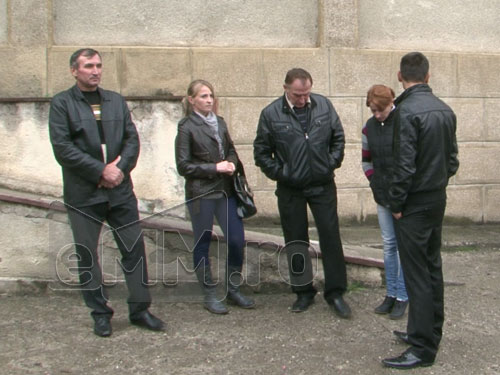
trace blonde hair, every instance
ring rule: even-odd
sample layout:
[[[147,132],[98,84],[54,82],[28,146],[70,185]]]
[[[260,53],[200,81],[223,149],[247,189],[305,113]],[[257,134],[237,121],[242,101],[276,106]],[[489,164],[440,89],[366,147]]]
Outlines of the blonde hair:
[[[394,101],[395,95],[393,89],[389,87],[384,85],[378,84],[379,85],[374,85],[367,91],[366,106],[369,107],[372,103],[379,110],[383,110]]]
[[[218,105],[218,101],[215,97],[215,92],[212,84],[207,81],[200,79],[196,79],[191,82],[188,87],[186,97],[183,98],[182,102],[185,114],[185,116],[189,116],[193,111],[193,105],[189,102],[188,97],[195,97],[199,92],[203,86],[207,87],[211,92],[214,97],[214,101],[213,112],[217,114]]]

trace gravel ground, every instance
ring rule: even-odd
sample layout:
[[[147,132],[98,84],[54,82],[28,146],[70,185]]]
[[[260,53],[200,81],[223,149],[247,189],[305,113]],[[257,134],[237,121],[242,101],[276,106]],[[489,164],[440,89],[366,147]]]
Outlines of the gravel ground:
[[[244,310],[232,307],[229,315],[216,316],[203,309],[199,303],[154,303],[151,310],[169,324],[165,333],[150,332],[129,325],[126,305],[123,296],[111,296],[115,315],[112,321],[114,334],[109,338],[99,338],[92,333],[93,325],[87,309],[78,294],[49,294],[42,296],[0,296],[0,373],[5,374],[278,374],[392,374],[400,371],[382,368],[381,358],[397,355],[407,348],[396,341],[391,333],[394,329],[405,330],[406,320],[394,321],[371,312],[384,296],[384,288],[352,288],[346,297],[353,310],[353,319],[342,320],[334,316],[320,294],[315,303],[306,313],[296,314],[287,311],[294,298],[293,294],[254,294],[257,305],[256,310]],[[499,296],[500,262],[500,248],[490,245],[443,253],[446,318],[442,343],[435,365],[431,367],[405,371],[405,374],[500,374],[500,301]]]

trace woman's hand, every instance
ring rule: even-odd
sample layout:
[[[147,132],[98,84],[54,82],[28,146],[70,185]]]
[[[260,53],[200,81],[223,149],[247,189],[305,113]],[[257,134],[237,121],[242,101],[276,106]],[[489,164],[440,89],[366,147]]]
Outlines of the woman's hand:
[[[226,174],[231,175],[234,173],[235,169],[235,165],[231,162],[226,161],[222,161],[216,164],[216,169],[218,173]]]

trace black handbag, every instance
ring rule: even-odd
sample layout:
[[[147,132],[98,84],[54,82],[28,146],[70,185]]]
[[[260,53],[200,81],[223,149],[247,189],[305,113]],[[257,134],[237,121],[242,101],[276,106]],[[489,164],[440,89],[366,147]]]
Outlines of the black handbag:
[[[233,175],[233,180],[234,188],[236,196],[237,204],[237,212],[239,217],[244,218],[248,218],[253,216],[257,213],[257,209],[254,202],[254,197],[249,185],[248,184],[244,170],[243,165],[238,158],[238,164],[236,169]]]

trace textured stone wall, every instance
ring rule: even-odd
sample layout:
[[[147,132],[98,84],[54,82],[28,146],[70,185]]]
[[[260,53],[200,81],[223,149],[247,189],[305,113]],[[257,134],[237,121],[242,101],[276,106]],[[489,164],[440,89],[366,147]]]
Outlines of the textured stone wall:
[[[220,99],[220,112],[227,120],[255,191],[261,216],[277,215],[273,181],[268,180],[253,166],[252,145],[260,109],[281,94],[284,75],[292,67],[301,66],[310,71],[314,79],[314,91],[329,96],[344,124],[347,140],[345,161],[337,177],[340,219],[363,221],[375,216],[375,206],[360,165],[360,130],[371,114],[363,104],[367,88],[375,83],[384,83],[401,92],[396,76],[400,57],[410,50],[423,50],[431,61],[431,86],[436,94],[450,104],[457,114],[460,170],[450,182],[447,216],[477,222],[500,221],[500,177],[496,172],[500,147],[500,28],[499,24],[500,3],[493,0],[462,1],[344,0],[216,1],[209,4],[198,0],[186,2],[151,0],[123,5],[123,1],[29,0],[0,0],[0,99],[0,150],[0,184],[7,187],[59,197],[61,193],[60,171],[53,158],[47,134],[48,102],[32,102],[20,98],[48,98],[75,83],[68,69],[68,57],[78,47],[91,45],[103,54],[104,72],[102,86],[117,91],[130,98],[129,104],[141,135],[142,153],[133,177],[144,208],[155,210],[182,203],[183,181],[175,172],[173,145],[177,122],[182,115],[179,102],[165,100],[171,95],[184,95],[188,83],[195,78],[203,78],[212,82]]]
[[[500,51],[499,5],[497,0],[463,0],[459,1],[447,0],[434,1],[424,0],[417,1],[399,0],[361,0],[357,2],[359,6],[359,48],[377,49],[375,48],[394,49],[426,50],[439,51],[469,51],[491,53]]]
[[[0,0],[0,43],[2,44],[6,44],[8,40],[7,35],[7,24],[8,26],[7,19],[7,0]]]
[[[0,295],[19,293],[76,291],[78,287],[77,259],[74,255],[73,238],[66,213],[56,210],[0,201]],[[152,287],[161,288],[161,298],[179,302],[192,301],[194,291],[188,287],[195,284],[195,291],[199,291],[193,270],[192,261],[193,238],[189,231],[191,224],[175,219],[182,206],[153,215],[143,215],[142,222],[149,278]],[[246,286],[256,291],[289,291],[288,269],[281,236],[268,235],[247,231],[247,241],[243,271]],[[123,287],[123,273],[119,264],[121,256],[109,228],[104,224],[98,247],[99,260],[105,285]],[[217,229],[209,253],[214,278],[222,288],[224,284],[227,248],[223,240],[218,240],[223,234]],[[380,287],[382,284],[382,273],[378,267],[369,267],[353,262],[348,265],[348,282]],[[377,248],[345,245],[346,257],[357,257],[361,254],[381,261],[381,255]],[[313,271],[315,283],[324,283],[322,262],[313,256]],[[178,231],[168,229],[175,227]]]
[[[204,0],[179,1],[149,0],[139,2],[118,0],[91,0],[83,2],[72,0],[54,0],[52,9],[58,18],[54,25],[54,43],[58,45],[79,45],[90,44],[97,45],[176,46],[259,47],[314,47],[317,43],[319,0],[276,0],[272,2],[264,0],[241,1],[229,0],[220,0],[208,2]],[[89,10],[92,14],[92,27],[89,29]]]

